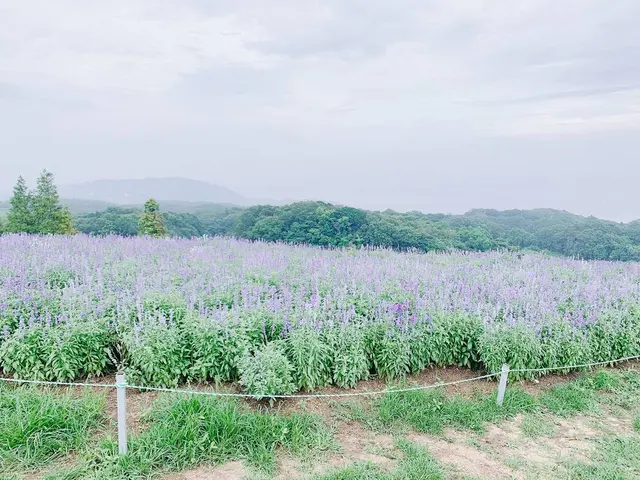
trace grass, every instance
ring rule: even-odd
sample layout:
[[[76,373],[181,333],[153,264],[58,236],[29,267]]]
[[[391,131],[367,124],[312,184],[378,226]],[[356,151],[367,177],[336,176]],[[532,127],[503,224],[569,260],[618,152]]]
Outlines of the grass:
[[[542,437],[551,437],[555,435],[556,431],[556,427],[553,421],[547,416],[538,412],[523,415],[521,426],[522,433],[527,437],[531,438]]]
[[[376,465],[369,463],[360,463],[330,473],[315,477],[315,480],[440,480],[445,477],[439,465],[428,452],[426,449],[405,440],[400,440],[397,445],[404,455],[404,457],[393,472],[386,472]]]
[[[47,480],[102,479],[135,479],[150,478],[168,471],[177,471],[203,464],[220,464],[230,460],[243,460],[260,472],[271,476],[276,469],[276,451],[281,449],[298,456],[333,448],[331,435],[319,418],[305,413],[287,415],[252,410],[243,403],[204,396],[161,396],[145,419],[146,429],[129,439],[129,456],[118,457],[116,440],[109,438],[81,454],[77,466],[49,476]],[[553,436],[556,428],[550,415],[569,416],[586,412],[597,412],[598,402],[627,409],[635,419],[634,428],[640,433],[640,412],[637,401],[640,390],[640,371],[602,370],[544,391],[536,398],[513,386],[508,387],[503,407],[496,406],[494,393],[477,394],[469,398],[459,396],[448,398],[440,389],[392,393],[368,403],[332,403],[338,418],[360,421],[366,427],[387,432],[396,427],[434,434],[441,433],[446,427],[482,433],[486,424],[514,418],[518,414],[523,414],[521,431],[528,437]],[[14,413],[0,416],[0,445],[4,445],[8,438],[22,438],[23,447],[11,447],[9,455],[0,452],[0,458],[27,465],[37,465],[87,444],[87,433],[93,426],[78,413],[91,411],[80,407],[99,404],[96,400],[49,394],[35,389],[6,389],[0,389],[0,414],[12,409]],[[425,449],[401,439],[397,445],[403,457],[391,473],[373,464],[361,463],[316,478],[322,480],[389,480],[438,479],[444,477],[441,468]],[[568,464],[569,478],[581,479],[638,478],[639,441],[633,434],[629,437],[609,438],[598,442],[593,462]],[[7,400],[17,395],[23,398],[20,410]],[[26,428],[21,437],[15,435],[18,426]],[[95,421],[98,426],[101,417],[99,408]]]
[[[104,398],[87,392],[80,397],[29,387],[11,387],[0,384],[0,472],[13,471],[19,468],[31,468],[44,465],[56,458],[83,447],[86,443],[92,431],[104,424],[105,418],[103,411]]]
[[[391,426],[401,426],[410,427],[420,432],[438,434],[448,427],[479,432],[483,431],[485,423],[512,418],[519,413],[535,411],[536,405],[535,398],[520,389],[513,388],[508,391],[502,408],[496,405],[495,396],[490,394],[479,394],[470,400],[460,396],[449,399],[440,390],[415,391],[392,393],[386,395],[372,403],[371,409],[365,409],[355,402],[336,404],[338,417],[362,422],[366,427],[377,430],[386,430]]]
[[[148,429],[129,439],[129,454],[124,457],[118,456],[116,439],[109,439],[86,459],[81,467],[51,478],[65,479],[80,478],[115,479],[149,478],[163,471],[178,471],[208,463],[217,464],[232,460],[245,460],[257,469],[267,473],[274,473],[276,465],[276,449],[281,448],[297,455],[331,447],[331,436],[319,418],[305,413],[288,415],[253,411],[236,401],[195,395],[190,397],[163,397],[154,405],[147,419],[149,423]]]
[[[539,398],[541,404],[551,413],[559,416],[566,417],[589,411],[594,410],[596,406],[596,400],[594,392],[574,382],[556,386],[546,391],[542,392]]]
[[[573,479],[588,480],[611,480],[634,479],[640,478],[640,439],[635,437],[614,437],[598,441],[595,453],[592,458],[592,463],[577,463],[568,466],[569,478]]]

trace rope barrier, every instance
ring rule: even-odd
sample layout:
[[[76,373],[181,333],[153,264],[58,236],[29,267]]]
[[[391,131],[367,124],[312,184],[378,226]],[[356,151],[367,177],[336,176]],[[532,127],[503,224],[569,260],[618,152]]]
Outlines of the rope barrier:
[[[541,368],[531,369],[510,369],[510,372],[538,372],[555,370],[576,369],[584,368],[588,367],[604,365],[613,364],[631,360],[640,359],[640,355],[636,355],[634,356],[626,357],[614,360],[583,364],[554,367]]]
[[[438,388],[500,376],[501,372],[497,372],[462,380],[396,389],[387,389],[374,391],[316,394],[267,395],[261,395],[227,392],[216,392],[188,389],[177,389],[136,385],[117,383],[113,384],[70,382],[62,382],[8,378],[0,377],[0,381],[12,383],[54,386],[86,387],[97,388],[122,388],[172,393],[202,395],[220,397],[230,397],[256,399],[267,398],[283,399],[328,398],[372,396],[394,393],[400,393]],[[530,369],[510,369],[509,373],[537,372],[557,370],[575,369],[612,364],[633,360],[640,359],[640,355],[636,355],[613,360],[582,364],[543,368]]]
[[[259,395],[238,393],[216,392],[211,392],[195,390],[171,389],[167,388],[127,385],[127,388],[174,393],[194,394],[225,397],[237,397],[258,399],[265,398],[285,399],[308,398],[328,398],[345,397],[372,396],[393,393],[398,393],[437,388],[479,380],[499,376],[500,372],[477,377],[450,382],[410,387],[399,389],[387,389],[376,391],[354,392],[350,392],[330,394],[303,394],[281,395]]]
[[[107,384],[93,383],[71,382],[44,381],[38,380],[31,380],[10,378],[0,377],[0,381],[11,383],[30,384],[42,385],[51,386],[75,386],[107,388],[114,388],[120,386],[117,384]]]

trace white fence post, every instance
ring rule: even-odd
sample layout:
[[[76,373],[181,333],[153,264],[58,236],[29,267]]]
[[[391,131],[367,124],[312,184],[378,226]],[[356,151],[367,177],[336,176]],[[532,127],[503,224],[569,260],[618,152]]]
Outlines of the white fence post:
[[[126,413],[126,377],[123,373],[116,375],[117,401],[117,415],[118,437],[118,446],[120,455],[127,455],[127,436]]]
[[[509,370],[509,366],[507,364],[503,364],[500,378],[498,394],[497,399],[497,405],[502,406],[506,390]]]

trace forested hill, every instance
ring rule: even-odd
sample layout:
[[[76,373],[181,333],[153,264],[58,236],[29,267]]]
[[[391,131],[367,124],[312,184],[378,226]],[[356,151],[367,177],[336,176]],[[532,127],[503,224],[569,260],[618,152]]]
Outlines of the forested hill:
[[[203,203],[167,202],[161,204],[168,231],[174,236],[231,235],[243,238],[330,246],[367,245],[389,247],[400,250],[417,249],[422,251],[458,249],[481,251],[499,248],[542,250],[555,254],[590,259],[615,260],[640,260],[640,221],[623,224],[549,209],[500,211],[492,210],[473,210],[463,215],[425,214],[419,212],[401,213],[390,211],[376,212],[318,202],[300,202],[282,206],[256,206],[247,208]],[[140,207],[110,207],[100,212],[75,214],[75,225],[82,232],[93,234],[110,234],[133,235],[137,233]]]

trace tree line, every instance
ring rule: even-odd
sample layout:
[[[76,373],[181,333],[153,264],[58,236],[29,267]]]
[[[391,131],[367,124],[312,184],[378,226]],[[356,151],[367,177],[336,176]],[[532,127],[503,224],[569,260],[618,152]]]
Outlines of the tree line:
[[[94,235],[135,235],[188,237],[225,235],[254,240],[277,241],[335,247],[370,245],[400,250],[443,251],[457,249],[476,251],[503,249],[544,251],[555,254],[591,260],[607,260],[640,261],[640,221],[623,224],[551,209],[497,211],[477,209],[462,215],[426,214],[419,212],[402,213],[391,211],[377,212],[313,201],[292,203],[284,206],[261,205],[248,208],[213,204],[173,205],[167,201],[167,211],[161,212],[158,202],[150,198],[143,207],[110,207],[100,211],[71,214],[67,208],[61,206],[51,173],[42,172],[35,191],[29,192],[22,177],[16,183],[5,230],[12,232],[43,233],[72,233],[76,231]]]
[[[44,169],[38,178],[35,190],[29,190],[25,180],[21,175],[18,179],[13,190],[13,194],[9,202],[10,206],[7,216],[6,226],[0,217],[0,234],[4,233],[53,234],[72,235],[78,232],[74,225],[74,219],[69,208],[61,204],[53,174]],[[136,234],[144,236],[162,237],[168,235],[164,223],[164,218],[159,211],[159,203],[153,199],[149,199],[145,204],[142,212],[137,215],[137,225]]]
[[[443,251],[455,249],[478,251],[501,249],[545,251],[554,254],[592,260],[640,260],[640,221],[622,224],[550,209],[497,211],[493,210],[473,210],[463,215],[425,214],[418,212],[401,213],[392,211],[374,212],[320,202],[300,202],[282,206],[256,206],[247,208],[218,205],[200,206],[192,212],[162,212],[168,235],[186,237],[226,235],[255,240],[278,241],[336,247],[369,245],[392,248],[398,250]],[[78,214],[75,218],[76,226],[81,232],[103,235],[113,233],[124,235],[136,235],[139,209],[134,207],[112,207],[99,212]]]

